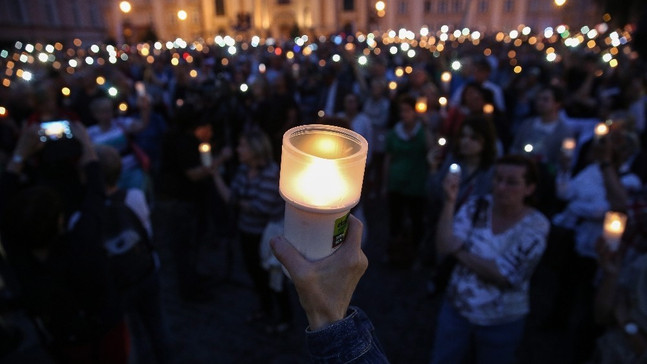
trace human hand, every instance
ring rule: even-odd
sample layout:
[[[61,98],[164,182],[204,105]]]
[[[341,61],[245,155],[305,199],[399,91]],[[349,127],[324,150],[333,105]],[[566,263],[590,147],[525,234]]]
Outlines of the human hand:
[[[301,305],[306,313],[311,330],[318,330],[344,318],[354,291],[360,279],[368,266],[368,261],[361,248],[361,240],[363,229],[362,223],[350,214],[348,234],[344,243],[328,257],[315,261],[309,261],[282,236],[273,238],[270,242],[274,254],[287,270],[295,285]]]
[[[460,182],[460,175],[457,173],[447,173],[443,181],[443,189],[446,201],[453,203],[456,199],[458,194]]]
[[[615,275],[619,274],[622,264],[624,253],[625,248],[621,245],[619,249],[616,251],[611,250],[608,245],[606,241],[603,237],[598,237],[595,243],[595,248],[598,255],[598,263],[600,267],[605,273]]]
[[[80,162],[82,165],[86,163],[97,159],[96,153],[92,142],[88,134],[86,129],[82,123],[78,121],[73,121],[75,122],[70,122],[70,127],[74,136],[81,144],[83,149],[81,158]]]

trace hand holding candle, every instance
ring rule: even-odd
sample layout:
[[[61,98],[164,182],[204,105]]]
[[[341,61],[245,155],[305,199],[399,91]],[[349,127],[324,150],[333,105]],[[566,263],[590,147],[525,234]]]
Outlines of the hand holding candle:
[[[595,137],[595,141],[598,141],[603,137],[608,134],[609,130],[608,126],[604,123],[598,123],[595,128],[594,131]]]
[[[200,157],[202,165],[206,167],[211,167],[213,161],[211,153],[211,145],[208,143],[201,143],[199,146]]]
[[[574,154],[574,151],[576,146],[576,142],[574,138],[565,138],[562,143],[561,149],[562,153],[565,157],[572,158]]]
[[[620,241],[625,229],[627,217],[625,213],[617,212],[610,211],[605,214],[604,223],[603,237],[608,245],[609,250],[613,251],[617,251],[620,243]]]

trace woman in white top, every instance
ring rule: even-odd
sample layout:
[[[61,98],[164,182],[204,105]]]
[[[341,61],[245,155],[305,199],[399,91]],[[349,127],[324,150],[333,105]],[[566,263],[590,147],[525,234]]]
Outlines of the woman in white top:
[[[525,318],[529,311],[528,293],[530,278],[545,248],[549,225],[548,219],[527,203],[536,189],[538,174],[533,161],[521,156],[504,156],[495,163],[492,195],[470,200],[454,216],[454,208],[460,182],[458,174],[448,174],[444,181],[445,200],[437,231],[436,242],[439,255],[453,254],[457,261],[439,314],[432,363],[461,363],[467,353],[472,352],[477,363],[513,363],[515,358],[514,354],[523,334]]]

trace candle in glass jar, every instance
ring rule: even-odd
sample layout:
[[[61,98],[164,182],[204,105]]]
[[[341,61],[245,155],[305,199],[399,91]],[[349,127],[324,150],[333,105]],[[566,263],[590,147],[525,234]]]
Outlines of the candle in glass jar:
[[[611,251],[615,251],[618,249],[620,241],[625,229],[627,217],[625,213],[617,212],[610,211],[605,214],[603,230],[603,236],[608,246]]]
[[[211,145],[208,143],[201,143],[199,146],[200,157],[202,165],[206,167],[210,167],[212,164]]]

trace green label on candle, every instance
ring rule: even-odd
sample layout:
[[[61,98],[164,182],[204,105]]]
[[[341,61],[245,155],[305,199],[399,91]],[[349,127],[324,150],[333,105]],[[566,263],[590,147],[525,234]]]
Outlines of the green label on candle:
[[[350,212],[347,213],[347,214],[335,220],[332,245],[333,249],[336,248],[344,242],[348,229],[348,219]]]

